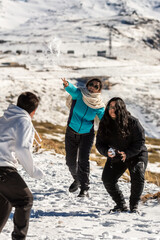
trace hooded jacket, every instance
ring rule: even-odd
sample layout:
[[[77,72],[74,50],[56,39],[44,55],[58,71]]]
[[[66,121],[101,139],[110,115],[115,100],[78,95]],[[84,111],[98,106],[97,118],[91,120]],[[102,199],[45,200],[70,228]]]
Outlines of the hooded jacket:
[[[10,105],[7,110],[5,110],[4,114],[0,119],[0,167],[12,167],[16,168],[16,164],[19,162],[30,176],[38,179],[43,177],[43,172],[38,168],[34,166],[33,161],[31,150],[33,143],[34,138],[35,130],[31,121],[31,118],[27,111],[14,105]]]

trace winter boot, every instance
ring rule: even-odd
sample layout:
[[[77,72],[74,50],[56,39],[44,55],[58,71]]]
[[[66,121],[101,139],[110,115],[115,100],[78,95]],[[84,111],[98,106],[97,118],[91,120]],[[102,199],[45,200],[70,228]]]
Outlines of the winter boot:
[[[133,213],[139,213],[138,208],[138,204],[132,206],[131,204],[130,208],[130,212]]]
[[[80,185],[79,181],[74,180],[74,182],[70,185],[69,190],[69,192],[73,192],[77,191],[80,186]]]
[[[79,193],[78,197],[89,197],[89,195],[88,190],[81,189],[80,193]]]
[[[112,209],[110,209],[109,213],[116,212],[127,212],[128,210],[127,206],[124,204],[122,205],[117,205]]]

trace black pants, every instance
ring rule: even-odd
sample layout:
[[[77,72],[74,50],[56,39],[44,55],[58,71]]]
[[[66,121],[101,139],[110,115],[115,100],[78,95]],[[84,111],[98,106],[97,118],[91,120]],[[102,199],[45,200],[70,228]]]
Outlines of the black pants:
[[[26,238],[27,233],[29,224],[30,213],[33,202],[33,196],[28,187],[24,181],[18,173],[17,170],[11,167],[0,167],[0,233],[7,221],[12,209],[12,207],[15,207],[14,218],[13,216],[14,225],[14,229],[12,233],[12,239],[15,240],[25,240]]]
[[[108,160],[107,161],[103,171],[102,178],[103,183],[106,189],[110,195],[117,205],[121,205],[125,204],[125,200],[123,195],[118,185],[118,180],[126,170],[128,167],[129,173],[130,171],[131,183],[130,206],[130,209],[137,205],[140,199],[141,195],[143,191],[145,178],[144,178],[147,165],[148,159],[147,153],[145,153],[146,157],[145,156],[145,161],[134,161],[125,163],[121,161],[117,163],[112,163],[110,159]]]
[[[89,174],[90,170],[89,161],[89,156],[94,139],[94,133],[93,129],[90,133],[84,134],[78,134],[71,129],[72,128],[67,127],[65,139],[66,160],[66,163],[73,178],[75,180],[79,181],[82,189],[88,190],[89,188]]]

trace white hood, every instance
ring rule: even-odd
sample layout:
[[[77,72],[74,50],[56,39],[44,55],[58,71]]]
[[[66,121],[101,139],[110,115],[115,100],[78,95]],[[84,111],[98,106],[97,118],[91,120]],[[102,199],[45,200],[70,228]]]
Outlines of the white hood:
[[[35,132],[35,130],[31,121],[31,118],[29,114],[24,110],[14,105],[10,105],[7,110],[5,110],[3,117],[0,118],[0,166],[7,166],[16,167],[17,160],[18,158],[18,161],[24,168],[29,174],[31,177],[40,178],[41,178],[43,174],[40,169],[36,168],[33,164],[33,160],[31,152],[31,150],[33,143]]]
[[[9,105],[8,109],[5,110],[4,113],[3,117],[7,120],[10,121],[16,119],[14,118],[24,117],[31,120],[30,115],[29,116],[28,112],[21,108],[15,105],[11,104],[12,105]]]

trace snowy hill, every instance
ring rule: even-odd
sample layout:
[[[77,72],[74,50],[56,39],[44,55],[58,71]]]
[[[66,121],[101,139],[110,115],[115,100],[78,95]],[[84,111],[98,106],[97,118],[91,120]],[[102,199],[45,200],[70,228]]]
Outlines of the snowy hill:
[[[117,16],[123,16],[135,14],[141,17],[160,20],[160,12],[159,14],[160,5],[159,1],[155,0],[144,0],[140,1],[136,0],[135,1],[131,0],[125,1],[127,0],[84,0],[86,1],[80,0],[61,1],[59,0],[0,0],[1,11],[1,28],[7,29],[5,28],[11,29],[20,26],[33,26],[36,20],[36,27],[40,24],[45,25],[46,20],[52,21],[53,25],[58,22],[59,24],[66,21],[70,22],[74,22],[82,20],[97,20],[104,19],[104,20],[113,18]]]

